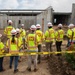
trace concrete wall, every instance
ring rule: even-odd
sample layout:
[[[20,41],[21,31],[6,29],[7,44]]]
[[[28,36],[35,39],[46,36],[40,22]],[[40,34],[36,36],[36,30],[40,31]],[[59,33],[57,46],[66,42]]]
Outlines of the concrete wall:
[[[75,4],[73,4],[72,7],[72,12],[71,19],[71,23],[75,24]]]
[[[1,15],[0,18],[0,28],[5,28],[8,24],[7,25],[7,20],[11,19],[13,21],[13,25],[15,28],[20,27],[19,21],[20,19],[22,24],[23,22],[25,24],[25,28],[28,29],[32,24],[36,24],[36,16],[11,16]]]
[[[44,30],[44,33],[47,29],[47,24],[48,22],[52,22],[53,15],[53,11],[52,7],[49,7],[45,10],[47,11],[42,12],[41,14],[37,15],[37,23],[42,25],[41,26],[41,28],[43,23],[42,22],[43,18],[44,20],[44,28],[43,26]]]

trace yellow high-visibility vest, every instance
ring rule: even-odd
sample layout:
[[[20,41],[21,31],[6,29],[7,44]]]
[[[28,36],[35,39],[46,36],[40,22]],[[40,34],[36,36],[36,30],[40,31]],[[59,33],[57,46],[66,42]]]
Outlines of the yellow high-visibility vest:
[[[12,38],[8,39],[8,40],[6,45],[8,49],[9,47],[9,52],[12,53],[17,52],[15,53],[19,52],[19,48],[21,45],[21,43],[17,40],[19,39],[15,38],[15,43],[12,42]]]
[[[69,28],[67,32],[67,36],[70,40],[72,36],[72,30],[70,29]]]
[[[26,41],[28,50],[36,50],[39,42],[40,41],[38,36],[35,34],[28,34],[27,38],[26,36]]]
[[[48,29],[45,33],[45,38],[46,42],[54,41],[55,37],[55,32],[53,28]]]
[[[11,30],[15,28],[11,26],[9,26],[5,28],[4,33],[5,34],[7,35],[7,38],[11,38]]]
[[[43,42],[45,38],[43,32],[40,30],[36,30],[35,34],[38,35],[40,41],[39,44],[43,44],[41,43]]]
[[[63,41],[64,33],[65,32],[61,29],[57,31],[56,31],[55,35],[56,41]]]
[[[20,31],[20,36],[24,38],[26,37],[26,31],[25,30],[21,28]]]

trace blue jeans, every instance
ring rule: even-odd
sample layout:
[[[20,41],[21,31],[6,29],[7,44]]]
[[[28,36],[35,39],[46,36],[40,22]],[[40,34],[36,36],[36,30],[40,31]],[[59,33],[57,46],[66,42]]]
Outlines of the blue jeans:
[[[0,71],[4,70],[3,69],[3,57],[0,57]]]
[[[14,70],[16,70],[18,65],[18,60],[19,56],[11,56],[10,59],[10,65],[12,68],[13,58],[14,60]]]

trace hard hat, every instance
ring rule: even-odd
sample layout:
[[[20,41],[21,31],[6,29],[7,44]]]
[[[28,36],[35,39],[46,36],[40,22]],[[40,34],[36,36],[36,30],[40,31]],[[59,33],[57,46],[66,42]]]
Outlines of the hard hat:
[[[51,27],[53,26],[51,22],[50,23],[49,21],[48,26],[52,26]]]
[[[0,37],[2,37],[2,34],[0,34]]]
[[[41,28],[40,24],[38,24],[37,23],[36,28]]]
[[[63,27],[62,24],[58,24],[58,27]]]
[[[24,24],[21,24],[21,26],[24,26]]]
[[[8,20],[8,23],[12,23],[12,20]]]
[[[37,26],[33,25],[29,28],[32,30],[36,30],[36,27]]]
[[[11,34],[14,35],[16,35],[16,30],[14,28],[12,31],[11,29]]]
[[[69,24],[70,27],[73,27],[75,25],[73,24]]]
[[[20,29],[18,28],[16,28],[16,33],[20,33]]]

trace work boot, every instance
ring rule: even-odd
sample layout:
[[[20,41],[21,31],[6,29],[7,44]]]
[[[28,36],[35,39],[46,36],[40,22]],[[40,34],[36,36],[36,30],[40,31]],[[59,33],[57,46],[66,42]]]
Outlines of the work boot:
[[[34,72],[35,72],[39,69],[37,69],[35,67]]]
[[[26,69],[30,72],[31,72],[31,68],[26,67],[28,68]]]
[[[13,73],[16,73],[20,70],[17,69],[13,71],[15,72]]]
[[[38,61],[38,65],[39,64],[42,62]]]
[[[6,69],[2,69],[1,71],[0,69],[0,72],[4,72],[5,70]]]
[[[12,69],[12,66],[9,66],[9,69]]]

